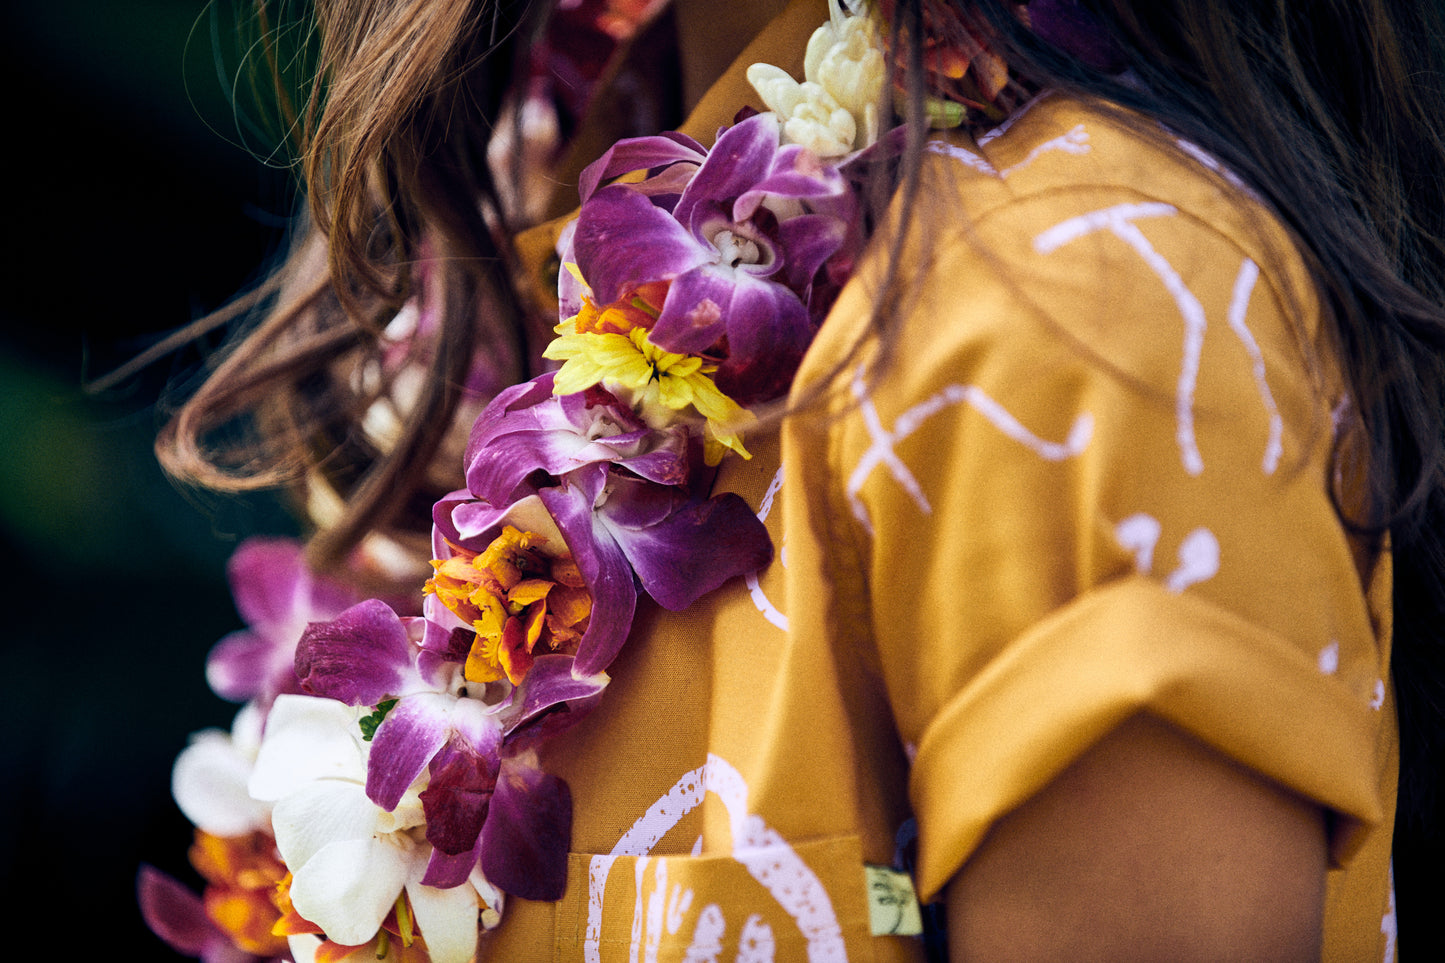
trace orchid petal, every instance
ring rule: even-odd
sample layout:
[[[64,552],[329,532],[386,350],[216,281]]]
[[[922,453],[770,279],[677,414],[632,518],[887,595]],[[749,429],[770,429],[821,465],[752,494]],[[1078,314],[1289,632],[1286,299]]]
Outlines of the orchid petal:
[[[450,855],[434,847],[421,882],[425,886],[445,889],[462,885],[470,880],[477,867],[480,851],[480,834],[471,849],[462,853]]]
[[[248,786],[249,794],[259,800],[276,801],[317,779],[351,780],[359,785],[365,777],[365,762],[359,742],[358,711],[334,700],[305,696],[283,695],[278,698],[268,717],[266,736],[261,744]]]
[[[321,936],[310,933],[300,933],[287,936],[288,947],[295,963],[316,963],[316,954],[325,943]]]
[[[290,895],[293,906],[302,917],[322,928],[329,939],[339,944],[353,946],[365,944],[373,938],[405,885],[409,874],[408,855],[392,841],[368,836],[333,842],[317,852],[293,871]],[[288,867],[297,865],[288,859]]]
[[[267,629],[283,629],[291,623],[300,596],[306,592],[306,577],[300,544],[294,540],[257,538],[247,540],[238,547],[227,563],[227,575],[238,612],[249,626]]]
[[[252,630],[241,630],[227,634],[213,647],[207,658],[206,677],[208,685],[219,697],[232,701],[243,701],[254,697],[268,688],[295,693],[301,692],[294,670],[294,645],[303,627],[298,626],[295,636],[287,645],[280,644],[272,638]]]
[[[687,272],[676,278],[670,288],[660,316],[649,337],[654,344],[667,351],[682,354],[701,354],[713,346],[728,330],[733,299],[741,275],[730,268],[718,265],[706,265]]]
[[[194,825],[210,834],[222,837],[241,836],[269,826],[270,805],[250,797],[247,786],[253,766],[253,759],[233,745],[231,737],[217,729],[197,734],[190,745],[177,756],[172,773],[172,793],[179,808]]]
[[[450,708],[457,700],[450,696],[438,693],[415,693],[401,700],[391,709],[375,732],[367,771],[366,794],[376,805],[389,812],[394,810],[407,790],[450,736]]]
[[[628,184],[629,188],[649,198],[655,206],[671,211],[687,186],[695,175],[700,165],[696,163],[677,163],[647,177],[644,181]]]
[[[467,542],[484,542],[484,534],[498,529],[507,517],[511,506],[498,508],[484,501],[472,500],[457,505],[452,511],[451,520],[460,537]],[[449,557],[450,553],[444,552],[436,557],[443,558]]]
[[[563,535],[539,496],[535,494],[514,502],[503,509],[495,509],[483,502],[471,501],[457,506],[453,511],[453,519],[459,532],[467,540],[488,543],[499,534],[503,526],[509,525],[521,531],[532,532],[546,539],[546,544],[560,547],[564,542]],[[604,472],[606,467],[596,466]]]
[[[456,529],[451,516],[457,506],[474,500],[474,496],[466,489],[460,489],[449,493],[434,503],[432,510],[433,525],[431,558],[446,558],[450,554],[448,545],[460,545],[467,542]],[[466,546],[479,551],[486,546],[471,546]]]
[[[454,886],[459,886],[471,879],[471,873],[477,866],[477,861],[481,856],[481,837],[479,833],[474,847],[466,852],[451,856],[432,846],[432,857],[426,863],[426,873],[422,877],[422,883],[441,889],[450,889]]]
[[[560,899],[566,888],[567,855],[570,848],[572,813],[570,789],[563,780],[515,759],[504,759],[482,838],[480,865],[487,878],[504,890],[525,899],[552,901]]]
[[[772,560],[772,545],[765,528],[743,499],[731,492],[703,502],[689,502],[663,520],[641,528],[628,528],[613,523],[613,516],[603,515],[608,527],[650,596],[666,609],[678,611],[731,578],[758,569]]]
[[[235,702],[256,698],[266,704],[279,692],[300,692],[292,665],[296,643],[309,620],[330,619],[358,600],[354,592],[339,582],[313,575],[305,565],[300,543],[290,539],[252,538],[241,544],[228,563],[228,577],[238,610],[250,628],[229,635],[214,647],[208,659],[207,675],[214,692]]]
[[[780,396],[787,390],[814,331],[806,309],[797,294],[779,283],[710,265],[682,275],[671,286],[664,308],[650,337],[654,344],[670,352],[694,354],[704,351],[725,332],[728,340],[728,355],[713,378],[719,389],[742,405]],[[715,315],[715,324],[698,323]],[[700,310],[705,305],[714,306],[707,312]]]
[[[439,680],[447,676],[455,666],[464,664],[475,638],[474,630],[464,623],[433,595],[428,595],[424,602],[427,612],[421,648],[417,655],[418,671],[428,679]]]
[[[673,212],[677,221],[687,226],[700,241],[697,223],[700,204],[733,199],[747,191],[767,175],[778,149],[779,139],[779,124],[774,114],[756,114],[721,133],[702,166],[687,187]]]
[[[779,397],[786,393],[815,332],[806,308],[798,297],[783,285],[767,280],[746,279],[738,284],[732,304],[728,327],[729,355],[719,365],[713,379],[719,390],[740,404],[750,405]]]
[[[319,853],[336,843],[359,839],[368,839],[380,834],[379,817],[383,814],[366,795],[360,783],[343,780],[318,779],[296,790],[278,802],[273,812],[273,826],[277,847],[286,865],[294,871],[307,863]],[[322,921],[307,917],[320,925]]]
[[[549,372],[529,381],[514,385],[504,390],[492,399],[473,424],[463,462],[469,464],[486,445],[490,443],[498,427],[512,412],[529,408],[552,395],[552,373]]]
[[[548,709],[562,703],[573,704],[595,699],[606,687],[609,679],[604,675],[579,678],[573,674],[574,657],[562,655],[545,655],[537,657],[523,684],[521,712],[510,722],[509,730],[516,730]]]
[[[714,253],[710,245],[700,242],[667,211],[655,206],[644,196],[623,185],[613,185],[600,190],[581,209],[574,238],[574,247],[580,269],[593,289],[598,304],[609,304],[618,300],[643,281],[666,280],[711,260]],[[639,267],[646,265],[646,276],[639,276]]]
[[[769,197],[784,198],[814,202],[829,198],[844,197],[847,193],[847,183],[836,167],[821,162],[815,154],[796,145],[789,145],[779,150],[770,171],[740,194],[734,202],[731,214],[733,220],[740,222],[750,219]]]
[[[565,395],[533,397],[530,407],[513,409],[491,420],[487,432],[474,434],[467,469],[467,487],[478,498],[494,506],[506,505],[525,478],[538,468],[555,477],[596,462],[612,462],[665,484],[679,484],[686,476],[684,430],[653,430],[608,391],[599,387]],[[471,509],[467,515],[475,520],[465,528],[469,533],[488,516]],[[554,385],[554,375],[545,376],[546,385]]]
[[[330,622],[309,624],[296,649],[296,671],[306,691],[353,705],[367,706],[376,704],[389,696],[400,696],[423,685],[412,663],[411,643],[404,624],[391,608],[381,601],[372,599],[355,605]]]
[[[408,882],[406,889],[418,926],[421,931],[431,963],[468,963],[477,953],[479,904],[476,891],[472,887],[459,885],[453,888],[437,888],[417,881]]]
[[[848,225],[845,220],[827,215],[806,214],[779,224],[779,231],[783,246],[787,253],[786,272],[788,285],[796,290],[806,290],[819,268],[841,248],[848,235]]]
[[[483,755],[457,739],[438,753],[433,763],[428,788],[420,795],[427,819],[426,837],[438,852],[453,856],[475,850],[496,781],[499,760],[495,750]]]
[[[671,131],[657,135],[620,140],[583,170],[579,180],[580,199],[583,204],[587,204],[601,182],[630,172],[680,163],[702,164],[707,156],[707,150],[695,140],[678,132]]]
[[[148,927],[174,950],[183,956],[199,957],[213,941],[223,939],[219,930],[205,913],[201,898],[174,878],[148,865],[142,865],[137,878],[137,894],[142,916]]]
[[[630,630],[636,603],[636,592],[631,566],[613,538],[595,518],[592,507],[595,498],[586,488],[571,485],[540,490],[539,496],[560,528],[592,599],[592,610],[588,627],[579,644],[573,671],[580,677],[594,676],[603,672],[623,645]]]
[[[463,740],[477,753],[488,756],[495,756],[501,744],[502,729],[497,717],[498,708],[475,699],[462,698],[455,701],[450,717],[450,725],[454,736]]]

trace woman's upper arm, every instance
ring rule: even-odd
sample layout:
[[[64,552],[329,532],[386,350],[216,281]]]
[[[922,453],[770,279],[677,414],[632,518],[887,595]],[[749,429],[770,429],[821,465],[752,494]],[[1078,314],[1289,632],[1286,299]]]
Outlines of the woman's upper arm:
[[[949,943],[953,960],[1319,960],[1327,853],[1325,822],[1319,806],[1225,758],[1183,732],[1149,715],[1138,715],[1114,730],[1029,800],[1000,819],[946,888]]]

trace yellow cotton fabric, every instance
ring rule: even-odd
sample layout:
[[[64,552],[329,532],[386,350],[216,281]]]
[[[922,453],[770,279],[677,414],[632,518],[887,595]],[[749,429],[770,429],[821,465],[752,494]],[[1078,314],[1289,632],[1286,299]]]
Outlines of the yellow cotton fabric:
[[[483,939],[480,960],[922,960],[917,938],[871,935],[864,864],[895,865],[915,814],[919,833],[915,880],[922,899],[933,900],[992,825],[1133,712],[1150,711],[1334,814],[1326,959],[1383,959],[1394,949],[1388,864],[1396,762],[1394,712],[1388,685],[1389,559],[1370,560],[1346,535],[1327,497],[1333,431],[1348,418],[1298,258],[1270,221],[1199,159],[1165,153],[1078,102],[1045,97],[982,146],[958,135],[935,139],[925,163],[918,237],[904,250],[903,287],[886,302],[899,318],[896,361],[879,380],[854,382],[850,357],[875,298],[882,257],[865,259],[806,358],[799,388],[837,374],[838,388],[775,435],[747,439],[753,459],[726,458],[716,487],[737,492],[763,517],[780,556],[754,579],[736,579],[682,613],[662,612],[644,600],[600,708],[544,750],[541,765],[569,781],[575,810],[568,891],[557,904],[509,900],[502,928]],[[823,8],[806,0],[792,9],[805,37]]]

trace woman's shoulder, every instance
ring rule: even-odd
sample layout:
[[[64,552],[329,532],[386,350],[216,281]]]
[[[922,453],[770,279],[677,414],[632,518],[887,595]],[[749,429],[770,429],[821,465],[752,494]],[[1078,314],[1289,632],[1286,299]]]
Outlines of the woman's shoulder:
[[[1063,94],[1044,92],[1017,110],[999,126],[975,136],[961,131],[942,132],[928,142],[925,175],[928,195],[957,201],[951,227],[956,232],[987,231],[989,223],[1056,217],[1058,225],[1079,216],[1084,219],[1058,228],[1046,246],[1070,235],[1129,219],[1179,217],[1213,233],[1255,259],[1285,274],[1299,269],[1293,248],[1278,222],[1252,190],[1215,157],[1156,122],[1114,107]]]
[[[1277,362],[1304,376],[1313,364],[1298,348],[1315,343],[1319,318],[1314,289],[1294,244],[1262,202],[1211,156],[1169,134],[1074,98],[1057,95],[1041,97],[1014,114],[1007,123],[976,138],[954,131],[931,139],[898,276],[906,279],[900,304],[915,305],[898,329],[905,342],[913,328],[934,354],[1001,346],[1036,359],[1042,346],[1065,344],[1074,355],[1086,343],[1090,359],[1166,390],[1179,376],[1179,334],[1196,341],[1207,327],[1248,327]],[[870,287],[866,268],[859,286]]]

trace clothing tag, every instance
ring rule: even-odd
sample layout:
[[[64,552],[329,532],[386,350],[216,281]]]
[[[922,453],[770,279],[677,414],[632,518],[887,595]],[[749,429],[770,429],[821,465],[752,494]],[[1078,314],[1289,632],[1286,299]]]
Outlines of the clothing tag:
[[[868,896],[871,934],[875,936],[888,935],[917,936],[923,932],[921,912],[910,874],[887,867],[865,864],[865,877]]]

